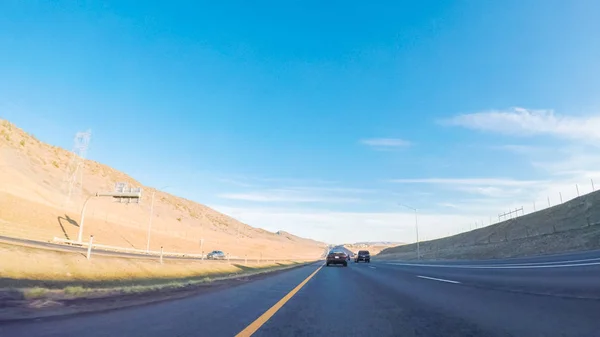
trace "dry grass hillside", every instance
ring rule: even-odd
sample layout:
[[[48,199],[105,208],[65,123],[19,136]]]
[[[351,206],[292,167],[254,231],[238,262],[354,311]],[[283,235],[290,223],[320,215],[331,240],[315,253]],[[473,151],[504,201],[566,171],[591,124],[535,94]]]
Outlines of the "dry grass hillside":
[[[477,259],[500,258],[537,255],[577,250],[600,249],[600,191],[596,191],[561,204],[496,224],[445,238],[420,243],[420,251],[423,258],[428,259]],[[383,259],[415,259],[416,244],[384,249],[377,257]]]
[[[123,173],[95,161],[85,160],[82,193],[69,204],[66,203],[67,187],[65,180],[73,152],[44,143],[5,120],[0,120],[0,235],[48,241],[55,237],[76,239],[79,226],[80,213],[85,197],[99,191],[113,191],[116,182],[127,182],[130,186],[143,188],[143,196],[140,204],[119,204],[107,198],[94,198],[88,204],[84,226],[84,239],[93,234],[95,243],[144,249],[146,245],[152,192],[156,190],[150,250],[158,250],[163,245],[166,252],[201,253],[200,238],[204,238],[202,251],[207,252],[217,249],[239,256],[274,258],[318,258],[325,248],[324,244],[312,240],[300,238],[285,232],[273,233],[241,223],[206,206],[147,187]]]

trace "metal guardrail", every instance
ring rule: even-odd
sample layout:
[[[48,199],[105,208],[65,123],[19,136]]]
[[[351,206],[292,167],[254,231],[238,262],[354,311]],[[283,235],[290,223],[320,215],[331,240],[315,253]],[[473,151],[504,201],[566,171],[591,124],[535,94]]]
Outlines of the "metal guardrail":
[[[173,252],[155,251],[148,251],[140,249],[121,247],[92,243],[92,249],[100,249],[106,251],[111,251],[119,253],[131,253],[149,256],[155,256],[159,258],[166,257],[171,257],[197,259],[207,260],[206,255],[200,254],[193,254]],[[251,261],[265,262],[292,261],[308,261],[313,259],[292,258],[288,259],[278,259],[259,257],[251,257],[229,256],[224,260],[227,261]],[[52,241],[59,243],[89,248],[89,242],[84,241],[80,242],[74,240],[70,240],[62,238],[54,237]]]
[[[149,251],[140,249],[113,246],[93,243],[93,248],[99,248],[99,249],[117,252],[132,253],[143,255],[151,255],[160,256],[161,252],[163,256],[183,257],[198,258],[206,258],[206,255],[200,254],[190,254],[174,252]],[[89,242],[84,241],[80,242],[73,240],[71,240],[55,237],[54,236],[53,241],[56,242],[85,247],[89,247]],[[236,259],[240,257],[235,256],[231,256],[230,259]]]
[[[46,245],[50,244],[59,247],[63,245],[85,248],[89,248],[89,241],[84,241],[80,242],[55,236],[56,232],[47,230],[39,229],[22,228],[6,221],[0,219],[0,236],[17,239],[35,242]],[[141,257],[153,257],[160,258],[161,252],[152,250],[148,251],[141,249],[106,245],[93,242],[92,249],[98,249],[104,251],[118,253],[126,253],[138,255]],[[271,262],[308,261],[313,259],[299,258],[276,258],[257,256],[256,257],[231,255],[223,261],[248,262],[248,261],[257,262]],[[162,251],[162,257],[171,258],[194,259],[207,260],[207,254],[189,253]]]

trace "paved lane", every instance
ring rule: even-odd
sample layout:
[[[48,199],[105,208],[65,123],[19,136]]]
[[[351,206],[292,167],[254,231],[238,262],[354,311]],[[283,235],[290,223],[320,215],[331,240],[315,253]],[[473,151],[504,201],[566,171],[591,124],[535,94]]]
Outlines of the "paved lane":
[[[427,308],[427,311],[441,313],[470,322],[486,332],[482,334],[471,334],[475,336],[597,336],[600,326],[598,319],[600,311],[600,300],[564,297],[560,294],[553,294],[552,287],[547,287],[543,278],[536,276],[539,288],[547,290],[548,294],[537,294],[525,291],[515,290],[508,287],[498,287],[502,279],[506,279],[506,274],[498,274],[494,271],[488,271],[489,275],[474,282],[465,282],[463,278],[456,274],[450,275],[436,268],[410,267],[381,264],[376,268],[377,274],[372,273],[366,274],[382,288],[387,287],[389,292],[401,292],[406,294],[421,307]],[[471,270],[443,268],[444,271]],[[588,272],[597,275],[598,270],[594,269]],[[472,275],[465,273],[464,277],[468,279]],[[445,281],[457,281],[461,283],[449,283]],[[426,279],[418,276],[430,277],[435,279]],[[445,335],[438,332],[439,337]],[[517,274],[523,270],[516,270]],[[527,280],[527,276],[520,279]]]
[[[369,264],[351,264],[347,267],[323,267],[298,290],[299,285],[318,269],[319,264],[304,267],[238,286],[182,300],[97,314],[60,319],[12,324],[0,328],[0,336],[202,336],[233,336],[259,320],[254,336],[394,336],[480,336],[484,337],[505,336],[600,336],[600,264],[590,262],[572,262],[572,257],[555,260],[521,261],[468,264],[449,264],[431,263],[411,264],[376,262]],[[282,298],[287,300],[265,319],[258,319],[277,303],[281,303]],[[289,292],[296,288],[297,292],[290,297]],[[585,259],[598,259],[596,254]]]
[[[375,269],[371,268],[373,264],[351,264],[348,268],[338,267],[323,268],[316,276],[313,281],[308,283],[300,294],[284,307],[254,335],[262,337],[271,336],[404,336],[495,336],[490,334],[464,319],[438,310],[432,310],[427,306],[421,304],[419,299],[413,296],[405,275],[395,275],[393,279],[383,278],[380,268]]]

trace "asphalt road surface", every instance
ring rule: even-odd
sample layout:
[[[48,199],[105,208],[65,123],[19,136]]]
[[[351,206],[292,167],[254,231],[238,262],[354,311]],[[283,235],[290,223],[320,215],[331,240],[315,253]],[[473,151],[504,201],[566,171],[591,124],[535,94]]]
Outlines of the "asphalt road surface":
[[[325,267],[318,263],[233,287],[179,300],[100,313],[34,321],[7,323],[0,326],[0,336],[142,336],[146,337],[165,336],[387,336],[600,336],[600,251],[537,258],[446,263],[431,262],[413,263],[390,262],[352,263],[346,268],[339,266]]]

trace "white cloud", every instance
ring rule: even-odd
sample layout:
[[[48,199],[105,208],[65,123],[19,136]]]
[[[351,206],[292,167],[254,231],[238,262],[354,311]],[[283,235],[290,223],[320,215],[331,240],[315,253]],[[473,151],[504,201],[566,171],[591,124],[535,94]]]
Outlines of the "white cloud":
[[[360,140],[360,143],[378,149],[402,148],[408,147],[413,144],[409,141],[397,138],[371,138],[369,139],[364,139]]]
[[[324,187],[302,186],[297,186],[293,187],[289,187],[289,189],[300,191],[324,192],[338,193],[354,193],[358,194],[371,193],[377,192],[376,190],[372,189],[353,188],[339,187]]]
[[[508,198],[516,197],[522,194],[524,191],[546,183],[545,181],[525,180],[519,180],[507,178],[424,178],[420,179],[399,179],[391,180],[391,182],[401,184],[424,184],[438,192],[442,189],[454,191],[452,193],[456,196],[460,196],[465,193],[474,195],[478,195],[484,198],[493,199],[499,203],[504,202]],[[442,200],[437,201],[442,203]]]
[[[441,202],[443,203],[439,203],[436,205],[443,207],[454,208],[458,208],[460,207],[456,204],[447,202]]]
[[[596,150],[586,150],[571,148],[570,153],[560,152],[556,152],[543,158],[538,158],[531,161],[532,167],[533,167],[543,172],[553,175],[583,175],[587,172],[598,172],[600,169],[600,156]]]
[[[490,148],[492,149],[506,151],[518,154],[525,155],[534,155],[542,153],[547,153],[551,151],[556,151],[556,148],[549,147],[537,146],[518,144],[504,144],[506,145],[491,146]]]
[[[491,186],[476,186],[474,187],[470,186],[468,187],[458,187],[457,190],[473,194],[476,194],[492,198],[504,198],[516,196],[523,192],[523,189],[517,188],[506,188]]]
[[[310,209],[262,208],[258,207],[248,208],[232,207],[220,205],[211,205],[211,207],[227,214],[235,214],[236,218],[246,223],[272,231],[283,230],[300,236],[313,238],[331,243],[342,243],[362,241],[388,241],[415,242],[415,222],[414,213],[400,209],[396,212],[338,212]],[[419,214],[419,229],[421,237],[434,238],[457,233],[457,228],[467,229],[469,224],[474,222],[473,217],[469,215],[445,214]]]
[[[422,179],[394,179],[390,181],[394,183],[427,184],[450,185],[470,185],[499,186],[520,186],[541,183],[538,181],[522,180],[518,180],[507,178],[426,178]]]
[[[215,180],[219,182],[228,184],[240,187],[253,187],[254,185],[240,180],[228,178],[216,178]]]
[[[517,107],[506,110],[493,110],[489,111],[458,115],[448,120],[443,121],[444,124],[459,126],[477,130],[495,132],[500,134],[529,136],[536,135],[548,135],[562,138],[589,141],[596,141],[600,140],[600,116],[569,116],[556,114],[551,110],[536,110]]]
[[[267,203],[272,202],[287,203],[355,203],[360,201],[360,198],[343,197],[332,195],[321,195],[306,193],[296,190],[287,190],[271,189],[273,190],[268,190],[246,193],[226,193],[218,195],[218,197],[223,199],[238,200],[254,202],[263,202]]]

